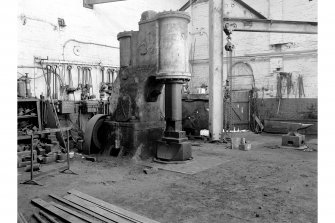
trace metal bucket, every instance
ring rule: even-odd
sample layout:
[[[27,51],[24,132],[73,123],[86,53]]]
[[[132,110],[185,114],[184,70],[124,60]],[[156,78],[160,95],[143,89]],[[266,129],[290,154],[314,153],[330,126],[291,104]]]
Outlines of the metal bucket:
[[[241,138],[237,137],[232,137],[231,140],[231,149],[239,149],[239,146],[241,142]]]

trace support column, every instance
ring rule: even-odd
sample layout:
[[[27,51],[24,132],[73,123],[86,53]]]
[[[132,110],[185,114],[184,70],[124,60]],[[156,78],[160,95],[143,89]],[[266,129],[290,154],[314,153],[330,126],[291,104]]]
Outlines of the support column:
[[[211,140],[220,140],[223,128],[223,91],[222,87],[223,77],[223,15],[223,0],[209,0],[209,129],[211,136]]]
[[[181,91],[182,87],[182,82],[174,81],[165,84],[165,112],[166,126],[166,131],[182,131],[182,95]]]

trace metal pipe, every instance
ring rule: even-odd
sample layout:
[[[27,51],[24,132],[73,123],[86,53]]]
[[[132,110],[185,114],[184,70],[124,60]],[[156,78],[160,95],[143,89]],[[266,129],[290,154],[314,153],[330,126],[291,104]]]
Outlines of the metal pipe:
[[[60,60],[44,60],[36,58],[35,57],[36,62],[38,62],[48,64],[69,64],[76,65],[93,66],[102,66],[106,67],[119,68],[119,66],[109,64],[97,63],[87,63],[78,61]],[[24,68],[33,68],[35,67],[23,66],[21,67]]]
[[[70,39],[66,41],[65,41],[62,47],[62,56],[64,60],[65,58],[65,49],[66,45],[70,42],[74,42],[82,44],[94,45],[99,46],[106,47],[114,49],[119,49],[119,47],[117,47],[109,45],[97,43],[91,42],[80,41],[75,39]]]

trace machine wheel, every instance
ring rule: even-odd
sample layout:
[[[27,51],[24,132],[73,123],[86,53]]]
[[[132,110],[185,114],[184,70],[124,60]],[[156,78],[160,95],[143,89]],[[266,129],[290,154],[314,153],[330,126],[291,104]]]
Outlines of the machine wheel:
[[[83,153],[89,155],[93,149],[93,148],[96,149],[100,150],[101,148],[101,143],[99,139],[98,138],[98,133],[99,129],[102,125],[107,115],[99,114],[95,115],[88,121],[88,122],[85,129],[84,140]]]

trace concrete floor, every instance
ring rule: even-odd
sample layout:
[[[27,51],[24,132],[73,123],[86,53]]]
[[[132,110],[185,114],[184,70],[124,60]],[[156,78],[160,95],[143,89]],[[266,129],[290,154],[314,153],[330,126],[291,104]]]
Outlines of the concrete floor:
[[[244,133],[244,137],[252,143],[252,149],[248,151],[225,149],[225,144],[213,144],[196,141],[201,144],[193,147],[194,156],[202,156],[219,158],[223,160],[222,164],[213,167],[191,175],[162,170],[149,174],[143,172],[143,161],[119,159],[112,157],[97,157],[97,163],[84,160],[78,155],[72,162],[72,170],[80,175],[69,175],[54,173],[39,180],[45,186],[18,185],[18,206],[30,223],[35,221],[31,218],[32,212],[39,210],[30,203],[31,199],[39,197],[47,201],[53,200],[47,195],[53,193],[64,196],[68,190],[73,188],[129,210],[161,222],[287,222],[317,222],[317,152],[307,152],[290,149],[271,149],[271,146],[280,145],[282,138],[278,135]],[[19,170],[18,178],[19,182],[29,178],[29,174]],[[307,143],[317,149],[317,140],[307,136]],[[42,172],[60,165],[60,164],[42,166]],[[152,165],[151,161],[147,161],[144,165]]]

